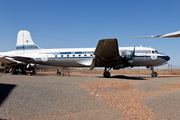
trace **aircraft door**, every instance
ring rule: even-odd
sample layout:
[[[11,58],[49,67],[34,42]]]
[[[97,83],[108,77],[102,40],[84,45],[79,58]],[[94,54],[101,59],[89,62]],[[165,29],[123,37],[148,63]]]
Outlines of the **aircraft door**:
[[[149,52],[145,50],[144,49],[145,54],[144,55],[144,60],[146,60],[148,56]]]

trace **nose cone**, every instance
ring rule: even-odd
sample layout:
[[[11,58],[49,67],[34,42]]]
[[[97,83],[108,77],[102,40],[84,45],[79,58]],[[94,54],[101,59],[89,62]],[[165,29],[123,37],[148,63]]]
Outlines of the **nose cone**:
[[[164,59],[167,61],[171,60],[170,59],[170,57],[168,56],[164,56]]]

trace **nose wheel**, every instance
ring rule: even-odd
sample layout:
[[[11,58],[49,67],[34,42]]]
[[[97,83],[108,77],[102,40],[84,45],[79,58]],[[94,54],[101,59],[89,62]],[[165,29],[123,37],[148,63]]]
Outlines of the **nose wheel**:
[[[157,72],[154,72],[153,68],[151,68],[152,72],[151,74],[152,78],[157,77],[158,76]]]
[[[103,74],[103,75],[105,78],[109,78],[111,75],[109,71],[111,68],[107,71],[107,70],[106,66]]]

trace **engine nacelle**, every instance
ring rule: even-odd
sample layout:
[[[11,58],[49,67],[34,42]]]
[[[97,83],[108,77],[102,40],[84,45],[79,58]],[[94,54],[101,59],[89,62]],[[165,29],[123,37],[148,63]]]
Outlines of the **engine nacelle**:
[[[29,64],[25,67],[29,70],[34,70],[35,68],[35,64],[29,63],[31,64]]]
[[[123,50],[125,51],[121,51],[121,56],[125,58],[123,59],[127,60],[125,61],[132,60],[133,54],[133,52],[129,50]]]
[[[113,69],[116,70],[120,69],[121,68],[125,68],[125,65],[123,64],[118,64],[114,66]]]
[[[128,62],[128,63],[130,67],[134,67],[134,59],[133,59],[129,61]]]

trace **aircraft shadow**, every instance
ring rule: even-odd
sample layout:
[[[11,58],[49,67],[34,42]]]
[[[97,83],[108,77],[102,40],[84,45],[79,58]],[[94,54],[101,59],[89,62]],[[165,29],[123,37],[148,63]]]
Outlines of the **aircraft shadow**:
[[[0,107],[2,103],[3,103],[10,93],[16,86],[17,85],[9,84],[4,84],[0,83]]]
[[[116,75],[114,76],[109,77],[112,78],[117,78],[121,79],[134,80],[149,80],[141,77],[136,77],[128,76],[120,75]]]

